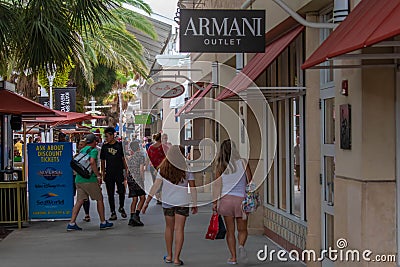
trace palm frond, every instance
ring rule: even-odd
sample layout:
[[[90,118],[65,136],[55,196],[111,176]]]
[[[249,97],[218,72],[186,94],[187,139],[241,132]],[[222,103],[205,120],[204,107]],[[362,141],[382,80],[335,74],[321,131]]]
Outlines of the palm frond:
[[[67,1],[71,16],[70,17],[70,22],[75,28],[78,32],[87,32],[87,31],[92,33],[96,32],[97,28],[106,22],[112,22],[114,18],[112,13],[110,10],[119,6],[118,1],[110,0],[77,0],[73,1]]]
[[[0,1],[0,61],[3,65],[7,61],[11,53],[11,48],[13,39],[11,35],[14,31],[14,28],[16,19],[13,15],[14,13],[11,5],[5,1]]]
[[[86,83],[91,90],[94,86],[92,65],[89,59],[86,55],[84,50],[82,46],[76,46],[74,52],[75,52],[73,57],[75,62],[77,62],[77,69],[80,70],[80,71],[86,82]]]
[[[19,45],[17,51],[17,55],[20,61],[20,68],[25,69],[30,67],[34,69],[47,68],[49,64],[56,64],[60,66],[73,54],[71,48],[79,45],[74,37],[66,15],[67,13],[60,1],[37,0],[35,1],[29,1],[25,11],[18,21],[19,27],[18,37],[19,35]],[[56,17],[52,10],[60,10]]]
[[[146,1],[140,0],[117,0],[121,7],[123,3],[125,3],[131,5],[144,11],[148,14],[150,15],[152,12],[150,5],[145,2]]]
[[[147,35],[151,38],[155,40],[159,39],[158,38],[157,34],[154,28],[154,25],[144,16],[133,11],[122,8],[118,8],[113,10],[114,15],[121,21],[126,24],[127,24],[140,31]]]

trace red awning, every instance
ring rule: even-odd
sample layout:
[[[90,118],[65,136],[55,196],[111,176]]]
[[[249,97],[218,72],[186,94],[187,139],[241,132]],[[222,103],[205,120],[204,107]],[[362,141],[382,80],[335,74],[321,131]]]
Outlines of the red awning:
[[[298,26],[293,30],[284,35],[270,44],[266,46],[264,53],[257,53],[243,69],[240,73],[236,75],[232,81],[226,86],[225,90],[221,92],[221,94],[217,96],[216,100],[221,100],[235,95],[244,90],[267,69],[270,65],[284,50],[303,30],[305,26]]]
[[[369,46],[400,34],[400,1],[396,0],[364,0],[359,3],[343,22],[339,25],[319,47],[305,62],[302,66],[303,69],[307,69],[323,62],[331,58],[350,52]]]
[[[185,112],[189,112],[198,104],[200,100],[204,98],[204,97],[211,89],[213,84],[209,84],[205,89],[200,91],[201,92],[198,97],[196,97],[193,101],[191,105],[188,105],[190,106],[186,108]]]
[[[175,118],[176,117],[180,116],[181,113],[185,111],[185,110],[191,103],[194,99],[195,98],[201,93],[201,90],[196,91],[193,95],[192,95],[190,99],[186,101],[186,102],[182,108],[175,114]]]
[[[49,116],[56,115],[54,111],[44,106],[25,97],[19,95],[14,92],[10,91],[6,89],[0,89],[0,113],[5,114],[12,114],[25,116],[43,116],[41,115]]]
[[[101,115],[91,115],[92,117],[92,119],[103,119],[107,118],[107,116]]]
[[[54,126],[69,124],[93,119],[92,115],[82,113],[72,112],[68,112],[56,111],[56,113],[60,116],[56,117],[43,117],[39,118],[42,124],[48,124]]]

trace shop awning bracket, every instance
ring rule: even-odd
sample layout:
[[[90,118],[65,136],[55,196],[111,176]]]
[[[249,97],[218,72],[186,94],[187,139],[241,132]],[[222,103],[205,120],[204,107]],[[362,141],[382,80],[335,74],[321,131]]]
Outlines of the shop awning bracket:
[[[201,91],[205,89],[204,87],[201,87],[198,85],[192,80],[188,77],[184,75],[158,75],[157,78],[183,78],[190,82],[190,84],[191,84],[199,90],[201,90]]]
[[[224,99],[224,101],[236,101],[259,100],[264,100],[260,98],[260,93],[254,93],[258,89],[269,102],[273,102],[302,95],[306,94],[306,87],[300,86],[296,87],[248,87],[246,91],[242,91],[239,95],[233,96],[234,97]]]

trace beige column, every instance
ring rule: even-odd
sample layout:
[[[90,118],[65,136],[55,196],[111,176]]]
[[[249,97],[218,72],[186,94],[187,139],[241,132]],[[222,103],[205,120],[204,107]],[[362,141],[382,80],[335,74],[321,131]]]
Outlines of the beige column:
[[[348,245],[346,249],[369,250],[373,252],[371,258],[378,254],[394,255],[396,251],[396,195],[395,172],[395,149],[396,145],[395,126],[395,70],[390,68],[376,68],[372,69],[358,69],[351,71],[346,70],[340,71],[340,76],[336,83],[338,88],[341,80],[349,80],[349,97],[341,96],[337,90],[337,101],[336,158],[335,197],[335,214],[334,233],[335,239],[346,238]],[[351,150],[340,149],[340,118],[339,108],[341,104],[351,104],[351,112],[352,146]],[[361,261],[357,266],[382,266],[383,263]],[[342,263],[336,266],[355,266],[348,263]],[[385,263],[385,266],[395,266],[395,263]]]

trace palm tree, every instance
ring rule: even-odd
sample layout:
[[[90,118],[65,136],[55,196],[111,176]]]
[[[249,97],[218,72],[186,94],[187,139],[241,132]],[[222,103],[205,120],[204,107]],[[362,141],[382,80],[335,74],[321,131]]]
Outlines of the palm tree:
[[[118,1],[110,0],[99,0],[83,1],[35,0],[21,1],[14,0],[7,2],[12,2],[13,11],[18,15],[17,23],[18,27],[14,27],[16,45],[15,56],[17,59],[17,70],[23,70],[29,68],[35,71],[42,69],[53,69],[55,65],[61,67],[80,50],[82,46],[77,35],[85,30],[93,31],[102,25],[106,21],[110,21],[114,18],[109,8],[110,7],[118,6]]]
[[[112,14],[116,19],[111,22],[106,22],[94,32],[84,32],[82,35],[82,41],[84,50],[75,61],[79,62],[78,66],[78,70],[85,75],[90,88],[92,86],[91,82],[92,78],[88,76],[93,72],[87,71],[100,65],[122,72],[126,75],[130,75],[131,72],[146,78],[148,72],[143,55],[143,46],[135,37],[132,33],[128,32],[126,28],[126,23],[140,30],[154,39],[158,38],[152,24],[143,16],[135,12],[120,7],[112,9]]]
[[[151,12],[150,7],[141,0],[94,0],[88,1],[66,0],[62,1],[56,0],[7,0],[0,3],[0,11],[4,11],[1,15],[6,18],[0,20],[0,56],[7,60],[1,62],[0,75],[9,77],[12,70],[21,72],[29,68],[34,74],[41,69],[48,70],[54,70],[54,66],[62,70],[71,60],[81,70],[89,85],[93,86],[93,76],[92,71],[93,67],[100,63],[110,66],[116,69],[124,67],[126,71],[130,68],[137,73],[144,75],[143,58],[140,53],[141,46],[133,36],[125,36],[125,23],[128,22],[150,34],[155,35],[149,23],[145,23],[143,18],[133,12],[127,12],[122,9],[122,3],[128,3],[140,8],[149,13]]]

